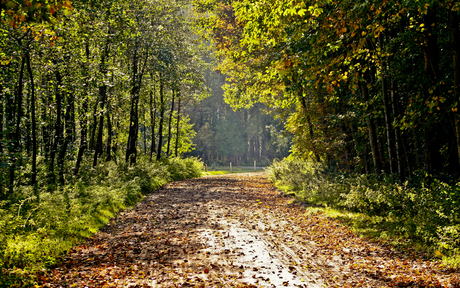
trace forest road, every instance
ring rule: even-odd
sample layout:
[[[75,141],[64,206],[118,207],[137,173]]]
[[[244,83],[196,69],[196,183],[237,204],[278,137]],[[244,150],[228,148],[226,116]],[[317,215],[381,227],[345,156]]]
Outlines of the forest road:
[[[42,278],[44,287],[313,287],[391,287],[406,282],[405,287],[418,287],[419,281],[434,281],[444,287],[455,287],[453,275],[447,271],[433,273],[435,264],[415,259],[405,259],[403,255],[355,235],[347,228],[321,214],[306,213],[304,206],[285,196],[268,181],[264,172],[210,176],[171,183],[151,194],[131,210],[121,213],[85,243],[71,251],[59,266]]]

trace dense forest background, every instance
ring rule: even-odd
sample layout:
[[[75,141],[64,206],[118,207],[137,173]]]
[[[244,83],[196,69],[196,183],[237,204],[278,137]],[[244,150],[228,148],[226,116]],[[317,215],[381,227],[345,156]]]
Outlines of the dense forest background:
[[[209,166],[222,165],[228,166],[230,162],[235,166],[240,165],[253,166],[255,160],[258,166],[267,166],[275,159],[281,159],[288,156],[291,144],[292,135],[286,131],[280,118],[275,119],[267,111],[267,107],[262,104],[258,104],[248,109],[241,109],[234,111],[224,100],[222,87],[225,83],[226,76],[214,71],[208,70],[205,76],[206,82],[211,91],[211,96],[193,105],[188,105],[184,113],[190,116],[190,122],[197,134],[193,139],[196,148],[184,155],[200,157]]]

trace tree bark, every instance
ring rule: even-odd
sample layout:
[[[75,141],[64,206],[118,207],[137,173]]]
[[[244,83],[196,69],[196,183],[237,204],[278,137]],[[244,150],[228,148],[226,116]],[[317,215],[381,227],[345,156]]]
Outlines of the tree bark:
[[[138,54],[137,47],[135,47],[132,62],[133,75],[132,76],[131,102],[130,119],[130,125],[129,130],[127,147],[126,156],[126,161],[130,164],[136,164],[137,149],[138,127],[139,120],[138,117],[138,112],[139,88],[137,83],[138,71]]]
[[[159,140],[157,152],[157,160],[161,160],[162,145],[163,137],[163,133],[164,109],[165,111],[164,102],[164,89],[163,84],[164,86],[163,80],[163,76],[160,72],[159,82],[160,81],[159,93],[160,95],[160,115],[158,133]]]
[[[396,163],[397,171],[400,180],[405,181],[405,169],[403,153],[403,147],[404,143],[402,142],[401,133],[400,129],[393,129],[395,144]],[[390,90],[391,106],[394,119],[395,118],[399,117],[400,113],[400,109],[397,94],[397,84],[393,77],[390,77]]]
[[[174,108],[175,97],[177,92],[176,87],[174,90],[173,88],[172,95],[171,106],[169,118],[168,129],[167,149],[167,151],[166,153],[169,158],[170,155],[170,147],[171,141],[172,127],[172,123]]]
[[[105,115],[104,110],[106,105],[107,93],[107,87],[104,83],[103,85],[99,87],[99,99],[100,107],[99,116],[99,120],[97,136],[96,144],[94,148],[93,168],[97,166],[98,156],[101,156],[103,152],[103,129],[104,117]]]
[[[370,108],[365,108],[366,116],[366,122],[368,130],[369,139],[374,167],[374,172],[377,176],[381,171],[381,166],[378,157],[379,153],[378,149],[377,136],[374,125],[372,115],[370,115]],[[369,97],[367,83],[364,81],[359,81],[359,85],[362,97],[366,106],[367,107],[369,104]]]
[[[111,117],[110,103],[111,102],[107,101],[107,110],[106,114],[107,118],[107,136],[106,155],[106,161],[111,161],[112,159],[112,152],[111,154],[112,148],[112,143],[113,131]]]
[[[180,124],[181,116],[180,111],[181,113],[181,101],[180,92],[178,96],[178,97],[177,120],[176,130],[175,153],[175,157],[179,156],[178,155],[178,150],[180,138]]]
[[[391,113],[390,100],[388,96],[387,75],[388,71],[386,65],[388,61],[383,61],[383,69],[381,78],[382,94],[382,98],[384,106],[385,125],[386,131],[386,135],[388,155],[388,160],[390,173],[392,174],[396,172],[396,166],[394,138]],[[382,34],[379,37],[380,46],[383,51],[384,48],[384,40]]]
[[[10,193],[13,193],[13,190],[15,178],[15,172],[20,156],[19,157],[20,149],[20,126],[22,115],[22,110],[23,88],[23,79],[25,62],[26,60],[24,55],[23,55],[21,63],[20,73],[19,76],[15,99],[16,115],[15,132],[12,139],[13,140],[11,154],[11,162],[9,174],[9,189]]]
[[[56,77],[55,93],[56,97],[56,120],[54,130],[54,140],[51,147],[49,165],[50,183],[54,183],[55,179],[54,162],[55,158],[59,145],[62,141],[62,121],[61,117],[62,109],[62,77],[57,66],[57,61],[54,61],[54,64],[56,67],[55,75]]]
[[[105,79],[107,76],[107,66],[106,62],[109,54],[109,39],[107,38],[101,58],[100,67],[100,74],[103,79],[103,83],[99,87],[99,102],[100,106],[99,117],[99,121],[96,144],[94,148],[94,152],[93,167],[97,166],[98,156],[102,156],[103,152],[103,135],[104,111],[105,107],[106,109],[107,93],[107,86],[105,83]]]
[[[74,171],[74,175],[78,175],[83,156],[88,147],[87,138],[88,121],[87,117],[88,109],[88,96],[87,96],[89,84],[89,79],[90,79],[87,67],[85,66],[83,70],[84,75],[86,84],[83,93],[82,110],[80,114],[80,128],[81,126],[80,135],[80,144],[78,152],[77,157],[76,163]],[[86,41],[85,48],[86,59],[89,60],[90,54],[89,45]]]
[[[155,123],[156,117],[155,113],[156,109],[155,104],[155,83],[154,85],[154,89],[153,93],[151,90],[150,95],[150,102],[149,100],[150,107],[151,127],[151,139],[150,156],[150,160],[152,160],[153,154],[154,152],[155,154]]]
[[[74,102],[74,95],[71,93],[66,93],[66,109],[64,117],[65,123],[65,135],[63,135],[63,139],[62,144],[60,148],[58,160],[59,172],[59,181],[63,186],[65,183],[64,173],[65,171],[65,158],[67,151],[67,149],[72,140],[73,130],[73,125],[71,120],[72,118],[72,114]]]
[[[146,110],[144,106],[142,107],[143,121],[143,141],[144,155],[147,155],[147,133],[146,116]]]
[[[37,168],[37,144],[36,125],[35,96],[35,91],[34,78],[30,62],[30,52],[29,49],[26,53],[27,71],[28,69],[29,78],[31,85],[30,105],[31,115],[31,121],[32,143],[32,162],[31,181],[31,185],[35,187],[36,186]],[[0,132],[1,134],[1,129]]]

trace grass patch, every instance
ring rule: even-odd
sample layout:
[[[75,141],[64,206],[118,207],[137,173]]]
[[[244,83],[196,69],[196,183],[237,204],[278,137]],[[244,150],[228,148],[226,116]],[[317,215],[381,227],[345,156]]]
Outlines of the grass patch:
[[[253,167],[232,167],[231,171],[229,166],[214,166],[212,167],[208,167],[208,171],[206,172],[205,173],[203,169],[202,175],[204,176],[213,175],[223,175],[227,174],[244,173],[263,172],[265,168],[262,168],[258,167],[255,171]]]
[[[77,179],[71,184],[51,190],[47,186],[35,191],[29,186],[17,187],[9,201],[0,202],[0,287],[30,287],[35,285],[35,279],[36,275],[57,264],[60,256],[65,254],[75,245],[97,232],[99,228],[105,225],[118,211],[132,207],[150,193],[167,183],[176,180],[201,176],[202,163],[196,159],[184,159],[177,158],[164,160],[160,162],[151,162],[146,159],[140,159],[135,166],[130,167],[123,162],[116,163],[112,162],[104,163],[93,169],[89,164],[81,178]]]
[[[460,183],[446,183],[424,173],[417,173],[408,181],[401,183],[386,175],[377,179],[370,175],[352,174],[348,175],[327,173],[324,164],[305,161],[294,158],[288,158],[282,161],[275,161],[268,170],[269,178],[279,188],[287,193],[294,193],[298,200],[318,206],[317,208],[309,208],[311,212],[319,210],[351,227],[358,233],[364,236],[377,239],[407,252],[430,258],[442,258],[444,262],[451,267],[456,268],[460,267],[460,204]]]

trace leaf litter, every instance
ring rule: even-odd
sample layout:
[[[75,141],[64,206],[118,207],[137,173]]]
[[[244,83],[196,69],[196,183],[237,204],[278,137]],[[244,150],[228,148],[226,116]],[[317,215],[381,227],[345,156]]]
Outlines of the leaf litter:
[[[131,210],[121,213],[91,238],[68,253],[59,266],[40,277],[40,286],[49,287],[313,287],[460,287],[459,271],[443,267],[439,262],[419,259],[356,235],[348,228],[320,213],[306,213],[304,205],[294,203],[270,183],[264,173],[247,173],[204,177],[171,183],[151,194]]]

